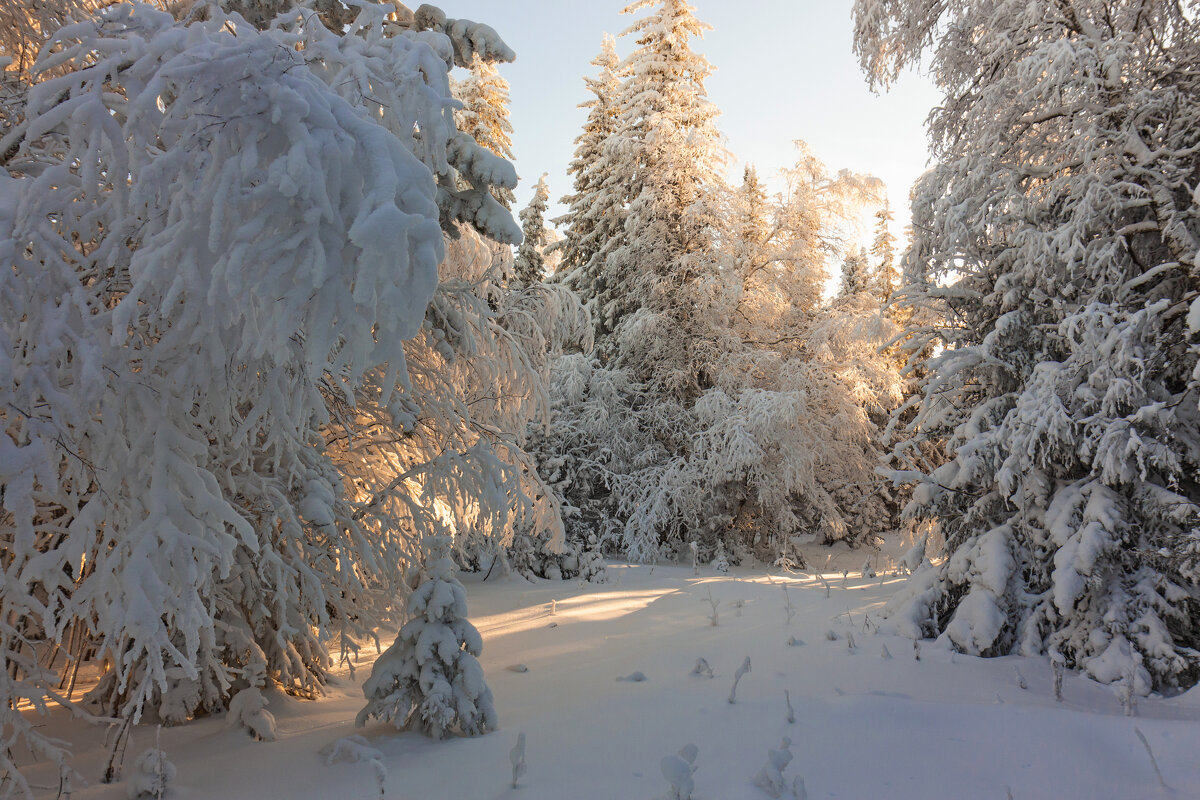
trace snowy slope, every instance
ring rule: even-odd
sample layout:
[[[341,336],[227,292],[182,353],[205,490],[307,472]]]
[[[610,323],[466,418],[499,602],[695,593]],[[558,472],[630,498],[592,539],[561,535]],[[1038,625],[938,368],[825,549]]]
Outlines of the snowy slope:
[[[481,738],[437,742],[379,724],[353,729],[373,650],[319,702],[303,702],[272,693],[269,707],[278,719],[278,742],[258,743],[217,717],[161,731],[161,746],[179,771],[168,798],[370,799],[379,797],[375,769],[369,761],[327,764],[320,752],[342,737],[361,734],[381,756],[389,800],[514,798],[598,800],[663,797],[668,790],[659,761],[691,742],[697,746],[696,800],[748,800],[769,796],[750,782],[785,735],[791,738],[794,758],[784,776],[803,776],[810,798],[999,798],[1092,798],[1200,797],[1200,770],[1194,747],[1200,728],[1200,694],[1138,700],[1136,717],[1126,717],[1113,689],[1068,674],[1061,705],[1053,697],[1048,659],[963,657],[923,644],[918,662],[912,641],[872,634],[870,619],[900,583],[898,577],[869,580],[828,571],[829,595],[815,576],[781,577],[740,569],[724,577],[702,569],[615,565],[608,585],[467,581],[472,619],[484,637],[483,663],[503,729]],[[126,785],[99,785],[104,756],[98,728],[76,732],[76,766],[92,784],[71,794],[74,800],[125,798]],[[528,771],[512,790],[509,754],[520,732],[526,732]],[[128,763],[156,740],[153,727],[135,730]],[[1134,727],[1145,733],[1170,790],[1162,789]],[[734,672],[748,655],[753,669],[739,683],[736,705],[728,702]],[[718,627],[710,625],[707,593],[720,602]],[[701,656],[712,666],[714,678],[690,674]],[[786,723],[785,689],[790,691],[797,722]],[[786,622],[784,583],[798,612]],[[65,732],[66,719],[58,715],[49,726]],[[645,682],[616,680],[637,671]],[[1018,667],[1029,688],[1018,687]]]

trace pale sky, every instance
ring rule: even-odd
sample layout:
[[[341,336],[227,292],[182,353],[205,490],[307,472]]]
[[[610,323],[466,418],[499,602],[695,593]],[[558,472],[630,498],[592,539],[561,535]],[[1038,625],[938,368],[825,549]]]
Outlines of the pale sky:
[[[693,40],[693,49],[705,55],[717,70],[706,83],[709,98],[722,111],[718,124],[736,161],[730,177],[740,181],[742,163],[753,162],[770,188],[780,188],[771,178],[794,161],[793,139],[804,139],[833,172],[843,167],[884,179],[897,220],[895,232],[899,236],[908,220],[907,189],[928,164],[924,120],[939,98],[930,82],[917,74],[904,76],[886,95],[870,92],[852,50],[851,0],[690,0],[699,18],[713,27],[701,40]],[[599,51],[603,33],[619,34],[641,15],[620,15],[627,0],[442,0],[438,4],[451,17],[463,17],[492,25],[518,54],[515,63],[500,66],[502,75],[509,81],[514,153],[521,184],[517,191],[517,210],[529,202],[536,179],[545,171],[553,203],[571,190],[566,170],[586,113],[576,106],[589,98],[582,76],[596,74],[590,62]],[[630,37],[617,38],[618,53],[624,57],[632,48]]]

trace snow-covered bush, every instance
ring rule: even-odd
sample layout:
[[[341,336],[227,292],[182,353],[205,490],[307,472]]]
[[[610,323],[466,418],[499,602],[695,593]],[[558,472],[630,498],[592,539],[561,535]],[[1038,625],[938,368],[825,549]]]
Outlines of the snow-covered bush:
[[[274,741],[277,737],[276,722],[273,714],[267,710],[268,702],[256,686],[240,690],[230,701],[227,716],[227,725],[245,729],[255,740],[266,742]]]
[[[177,775],[177,767],[169,761],[165,752],[157,748],[150,748],[141,753],[134,762],[132,772],[127,781],[127,797],[131,800],[163,800],[169,785]]]
[[[660,763],[661,771],[671,787],[665,800],[691,800],[693,792],[695,788],[693,775],[698,768],[694,762],[698,755],[698,749],[696,745],[689,743],[676,754],[669,755],[663,758]]]
[[[769,749],[766,763],[759,771],[753,780],[754,785],[762,789],[765,793],[774,798],[781,798],[791,793],[785,777],[783,773],[794,757],[790,750],[791,742],[790,738],[784,737],[778,749]]]
[[[498,724],[492,698],[477,658],[482,649],[482,638],[467,619],[466,591],[454,576],[455,566],[449,554],[450,540],[437,536],[428,543],[427,579],[410,595],[407,606],[408,619],[391,647],[378,657],[362,690],[368,702],[357,716],[356,725],[362,727],[370,717],[393,723],[399,729],[412,727],[436,739],[459,733],[473,737],[496,729]]]

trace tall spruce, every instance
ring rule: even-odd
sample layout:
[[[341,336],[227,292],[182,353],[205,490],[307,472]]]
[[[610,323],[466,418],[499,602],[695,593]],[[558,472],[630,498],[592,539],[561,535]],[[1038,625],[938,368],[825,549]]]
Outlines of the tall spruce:
[[[601,287],[597,284],[603,268],[602,246],[622,235],[624,219],[624,198],[621,192],[612,190],[610,182],[614,170],[604,146],[617,129],[617,96],[620,90],[621,69],[613,36],[605,35],[601,51],[591,63],[600,69],[597,76],[583,79],[594,97],[580,105],[589,111],[581,133],[575,140],[576,150],[567,172],[573,176],[573,192],[561,199],[569,211],[552,221],[563,228],[563,239],[552,249],[561,255],[560,272],[563,280],[594,306],[594,301]]]
[[[713,69],[705,58],[691,49],[690,41],[708,29],[684,0],[640,0],[622,10],[629,14],[648,11],[621,35],[635,37],[636,47],[622,65],[624,77],[617,100],[617,129],[604,145],[613,167],[608,190],[619,192],[626,205],[623,236],[607,241],[600,251],[605,261],[596,297],[602,333],[598,340],[638,379],[650,383],[652,393],[688,400],[696,398],[704,382],[699,366],[705,326],[713,321],[695,305],[704,302],[702,285],[716,268],[712,253],[716,212],[709,193],[723,185],[719,174],[726,155],[714,121],[719,112],[706,96],[704,82]],[[657,335],[666,328],[673,332],[670,336]]]
[[[860,248],[858,252],[849,251],[843,260],[840,279],[839,295],[843,297],[851,296],[866,292],[870,287],[869,265],[865,248]]]
[[[875,233],[870,253],[875,262],[871,274],[871,288],[882,303],[886,303],[897,287],[899,280],[899,274],[895,257],[895,238],[890,229],[894,216],[887,202],[875,214]]]

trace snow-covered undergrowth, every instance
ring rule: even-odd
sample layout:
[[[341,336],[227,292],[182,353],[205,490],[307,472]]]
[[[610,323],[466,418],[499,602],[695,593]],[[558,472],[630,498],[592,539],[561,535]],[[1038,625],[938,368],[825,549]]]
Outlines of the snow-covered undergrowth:
[[[359,732],[353,726],[373,652],[364,649],[354,677],[339,672],[328,696],[312,703],[269,693],[279,740],[258,745],[213,717],[162,730],[157,743],[177,768],[168,798],[289,798],[297,800],[378,798],[381,778],[388,800],[482,798],[645,800],[672,796],[661,765],[689,745],[696,745],[693,800],[758,800],[770,796],[753,781],[786,736],[793,756],[782,772],[787,788],[803,785],[809,798],[998,798],[1143,798],[1200,796],[1200,772],[1193,747],[1200,720],[1200,693],[1137,699],[1135,716],[1125,716],[1119,693],[1072,672],[1065,674],[1062,703],[1056,702],[1048,658],[974,658],[873,631],[880,609],[901,583],[879,562],[880,578],[861,578],[862,554],[843,550],[821,574],[772,575],[736,568],[726,577],[706,568],[610,565],[610,584],[467,580],[472,621],[483,635],[483,664],[502,728],[484,737],[436,741],[375,721]],[[92,785],[73,787],[73,800],[126,797],[126,786],[99,784],[105,755],[101,728],[71,728],[66,715],[55,711],[46,733],[74,738],[77,768]],[[55,797],[50,764],[28,770],[42,797]],[[513,789],[511,753],[523,731],[527,769]],[[130,754],[155,744],[156,730],[146,725],[133,730]],[[367,758],[327,758],[342,739],[359,735],[341,750],[369,753]],[[736,703],[728,702],[735,672],[748,656],[754,667],[739,680]],[[1145,736],[1170,791],[1162,789],[1138,732]],[[707,594],[719,602],[719,625],[710,624]],[[714,675],[694,672],[698,658],[705,658]],[[645,681],[616,681],[638,670]],[[796,721],[789,725],[787,691]]]

